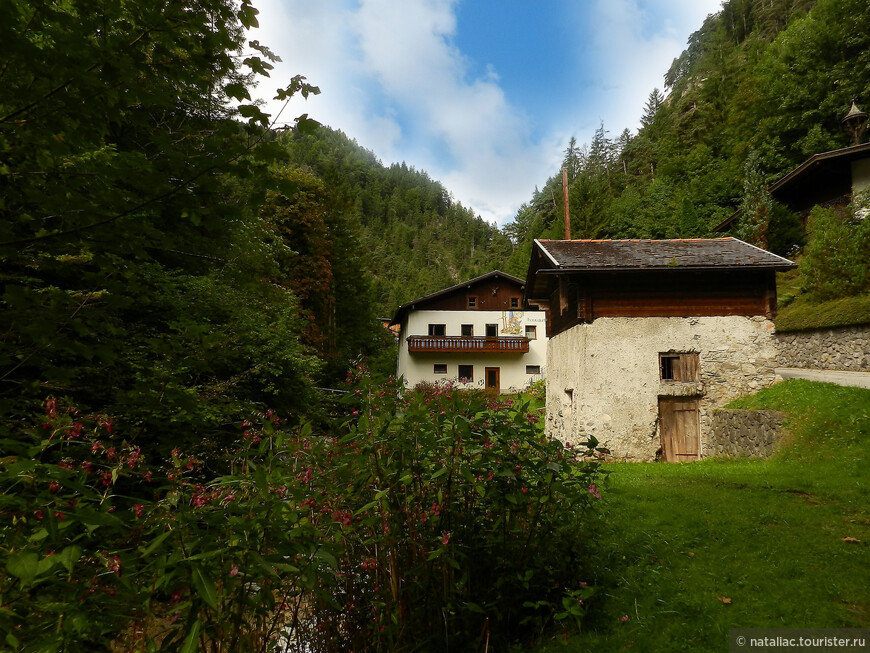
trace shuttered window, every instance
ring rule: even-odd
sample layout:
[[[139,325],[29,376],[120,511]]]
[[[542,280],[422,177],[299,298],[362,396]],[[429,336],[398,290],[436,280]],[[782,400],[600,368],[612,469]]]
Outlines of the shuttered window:
[[[691,382],[699,381],[699,361],[697,353],[669,353],[659,353],[660,369],[660,378],[664,381]]]

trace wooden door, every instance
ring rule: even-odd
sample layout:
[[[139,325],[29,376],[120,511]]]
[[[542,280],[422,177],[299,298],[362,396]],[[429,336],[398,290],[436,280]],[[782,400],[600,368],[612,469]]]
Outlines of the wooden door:
[[[496,367],[485,367],[485,387],[487,392],[497,394],[500,392],[500,368]]]
[[[662,453],[662,459],[666,462],[679,462],[699,460],[699,399],[694,399],[667,397],[659,397],[659,413]]]

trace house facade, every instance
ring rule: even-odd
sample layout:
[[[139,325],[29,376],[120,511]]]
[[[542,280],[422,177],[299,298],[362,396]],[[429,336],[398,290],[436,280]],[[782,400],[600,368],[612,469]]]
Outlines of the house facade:
[[[525,301],[548,312],[550,328],[547,356],[547,434],[564,441],[580,442],[594,435],[617,459],[685,461],[703,458],[713,411],[735,398],[774,384],[777,353],[772,320],[776,309],[775,272],[795,267],[790,261],[733,238],[656,241],[535,241],[526,283]]]
[[[420,383],[451,381],[465,389],[484,389],[496,393],[513,393],[544,377],[546,370],[546,315],[544,311],[524,309],[523,300],[524,280],[495,271],[405,304],[398,309],[391,323],[399,326],[399,348],[397,374],[403,376],[406,387],[413,387]]]
[[[812,208],[816,205],[826,207],[848,205],[857,194],[870,189],[870,143],[863,143],[841,149],[815,154],[769,186],[768,190],[774,199],[801,216],[804,221]],[[726,232],[735,226],[739,217],[739,211],[738,210],[713,228],[715,232]]]

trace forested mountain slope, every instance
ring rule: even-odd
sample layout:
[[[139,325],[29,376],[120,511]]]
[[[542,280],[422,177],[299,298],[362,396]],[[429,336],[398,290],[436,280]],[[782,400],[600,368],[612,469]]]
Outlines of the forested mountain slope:
[[[330,199],[331,210],[343,214],[343,229],[354,232],[360,248],[354,253],[371,279],[373,305],[380,316],[391,316],[397,307],[405,302],[503,266],[511,254],[512,245],[504,234],[453,199],[445,188],[426,174],[402,163],[386,167],[370,152],[349,139],[342,132],[323,127],[314,134],[306,135],[292,133],[282,137],[281,142],[287,153],[286,165],[303,169],[321,180]]]
[[[565,152],[564,163],[569,172],[571,228],[573,238],[662,238],[710,236],[712,227],[742,205],[751,219],[761,219],[762,244],[782,254],[804,239],[796,217],[776,204],[764,209],[763,188],[769,183],[812,154],[851,144],[840,123],[854,98],[866,108],[870,100],[870,5],[864,0],[729,0],[690,37],[688,47],[664,75],[664,94],[654,89],[646,105],[639,132],[612,138],[602,123],[588,146],[580,146],[572,139]],[[557,173],[523,205],[505,231],[517,245],[506,271],[519,275],[525,270],[532,238],[563,237],[561,175]],[[743,232],[751,231],[744,218]]]

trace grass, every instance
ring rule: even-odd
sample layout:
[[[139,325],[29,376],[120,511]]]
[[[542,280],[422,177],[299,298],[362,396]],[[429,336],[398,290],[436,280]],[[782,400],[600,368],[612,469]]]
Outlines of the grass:
[[[823,302],[816,302],[803,295],[780,309],[775,320],[775,324],[778,332],[796,331],[810,329],[857,325],[870,323],[870,294],[828,300]]]
[[[537,651],[727,651],[730,627],[870,627],[870,467],[867,459],[870,448],[870,391],[793,379],[736,402],[730,408],[773,408],[788,413],[789,443],[770,459],[709,459],[691,464],[615,463],[605,489],[598,516],[597,534],[588,551],[596,571],[590,581],[602,588],[587,617],[585,630],[567,640],[540,645]]]
[[[850,326],[870,323],[870,294],[866,294],[823,301],[814,300],[802,292],[799,270],[792,270],[786,273],[777,274],[777,292],[779,301],[778,312],[775,322],[777,332],[784,332],[843,326]]]

